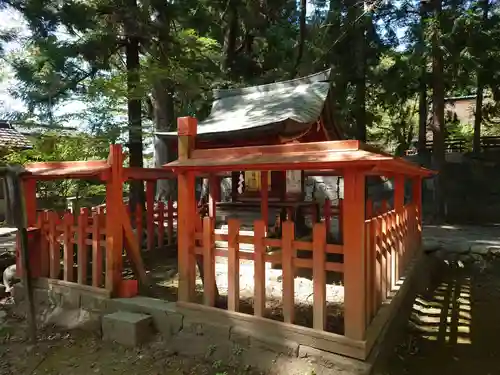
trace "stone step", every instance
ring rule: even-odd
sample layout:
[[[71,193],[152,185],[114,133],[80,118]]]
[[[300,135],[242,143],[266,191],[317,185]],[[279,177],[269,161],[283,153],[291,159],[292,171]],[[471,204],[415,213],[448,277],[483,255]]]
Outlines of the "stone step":
[[[105,315],[102,320],[102,332],[103,340],[115,342],[127,346],[134,347],[143,344],[150,340],[154,332],[153,319],[150,315],[139,313],[135,313],[124,311],[119,311]]]

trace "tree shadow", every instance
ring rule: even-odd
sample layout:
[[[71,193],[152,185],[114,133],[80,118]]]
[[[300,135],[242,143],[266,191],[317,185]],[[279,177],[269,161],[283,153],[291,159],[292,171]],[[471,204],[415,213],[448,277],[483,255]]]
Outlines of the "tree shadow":
[[[497,342],[500,332],[500,322],[498,318],[500,311],[500,261],[496,259],[483,260],[471,260],[464,262],[457,256],[442,260],[428,257],[429,282],[421,287],[413,302],[413,306],[407,325],[405,336],[399,343],[387,363],[386,368],[381,374],[421,374],[425,373],[440,374],[495,374],[500,372],[499,360],[500,348]]]

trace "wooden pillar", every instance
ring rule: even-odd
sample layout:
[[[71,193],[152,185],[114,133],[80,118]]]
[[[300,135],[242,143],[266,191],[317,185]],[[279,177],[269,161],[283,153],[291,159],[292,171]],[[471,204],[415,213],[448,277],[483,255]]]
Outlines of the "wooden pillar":
[[[194,237],[195,229],[196,206],[195,195],[195,177],[193,172],[183,172],[178,175],[178,225],[179,283],[179,288],[178,301],[190,302],[194,296],[195,280],[195,256],[194,251],[195,241]],[[178,160],[184,160],[189,159],[192,152],[197,131],[197,119],[190,117],[182,117],[178,119]]]
[[[404,209],[405,180],[405,175],[396,175],[394,178],[394,207],[396,214],[396,228],[397,232],[396,254],[394,254],[392,268],[393,266],[393,283],[398,281],[403,270],[401,268],[401,257],[404,250],[403,247],[404,240],[401,236],[401,230],[403,217],[402,217]]]
[[[421,177],[414,177],[412,180],[412,200],[415,205],[416,209],[416,238],[414,239],[416,242],[416,247],[419,251],[421,249],[422,241],[422,183],[423,181]]]
[[[121,145],[114,144],[110,146],[110,151],[108,161],[111,167],[111,172],[107,181],[106,188],[106,277],[105,284],[106,288],[116,295],[119,290],[122,278],[123,261],[122,257],[123,247],[123,233],[122,220],[128,220],[128,218],[123,218],[123,157]]]
[[[261,217],[264,223],[266,231],[268,227],[269,221],[269,214],[268,207],[269,193],[268,189],[269,179],[269,175],[267,171],[261,171],[260,175],[261,183],[260,191],[261,199]]]
[[[26,216],[26,221],[27,227],[33,227],[36,223],[36,211],[37,207],[36,194],[36,179],[25,179],[22,180],[24,200],[25,204]]]
[[[366,288],[365,273],[366,263],[364,246],[365,246],[365,175],[355,169],[345,170],[344,177],[344,216],[342,232],[343,232],[344,254],[344,312],[345,336],[355,340],[363,340],[365,335],[366,321],[365,313],[366,305]]]

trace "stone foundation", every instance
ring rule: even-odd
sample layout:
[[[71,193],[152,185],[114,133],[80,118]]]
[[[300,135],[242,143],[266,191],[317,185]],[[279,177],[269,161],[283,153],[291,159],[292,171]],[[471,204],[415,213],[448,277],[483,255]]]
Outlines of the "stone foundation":
[[[269,332],[266,327],[269,322],[247,324],[215,311],[209,313],[191,310],[181,304],[145,297],[111,299],[105,290],[52,280],[43,280],[37,279],[34,283],[34,300],[38,317],[41,324],[55,324],[70,328],[82,328],[107,331],[105,339],[111,340],[128,345],[140,345],[150,334],[143,337],[137,334],[141,329],[135,329],[143,323],[154,328],[162,337],[168,350],[187,356],[202,357],[215,363],[234,365],[244,368],[248,366],[264,371],[270,371],[274,374],[292,375],[315,374],[370,374],[379,354],[379,349],[372,350],[372,354],[365,362],[308,346],[315,343],[315,339],[311,337],[306,341],[298,335],[288,335],[278,329]],[[112,324],[106,325],[110,314],[118,316],[122,313],[139,316],[141,322],[124,322],[133,328],[123,337],[123,329],[117,337],[113,332]],[[23,285],[18,283],[13,291],[18,311],[22,313],[28,310]],[[377,347],[387,347],[382,336],[394,336],[383,332],[377,340]],[[411,300],[414,292],[404,291],[402,298]],[[390,318],[386,326],[395,326],[394,321],[401,320]],[[418,284],[417,280],[412,280],[411,284]],[[295,338],[302,343],[294,342]],[[390,329],[397,331],[396,327]]]

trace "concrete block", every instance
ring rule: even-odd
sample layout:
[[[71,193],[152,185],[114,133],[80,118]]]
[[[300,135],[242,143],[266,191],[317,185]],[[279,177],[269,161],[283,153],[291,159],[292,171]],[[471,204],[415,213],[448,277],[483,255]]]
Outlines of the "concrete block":
[[[64,308],[75,309],[77,309],[81,307],[81,291],[77,289],[69,287],[63,286],[65,287],[58,287],[57,291],[60,291],[61,295],[61,303]]]
[[[151,336],[153,332],[153,320],[151,316],[143,314],[120,311],[112,314],[105,315],[102,320],[102,328],[103,340],[108,341],[113,341],[128,346],[137,346],[147,341]]]
[[[82,292],[80,295],[80,302],[81,308],[93,312],[99,312],[103,313],[103,312],[107,311],[107,303],[110,299],[89,293]]]
[[[168,338],[177,333],[183,328],[183,315],[177,312],[175,303],[153,298],[139,296],[132,298],[122,298],[112,299],[107,302],[106,311],[110,312],[121,311],[127,311],[147,314],[151,316],[157,329],[163,337]]]

